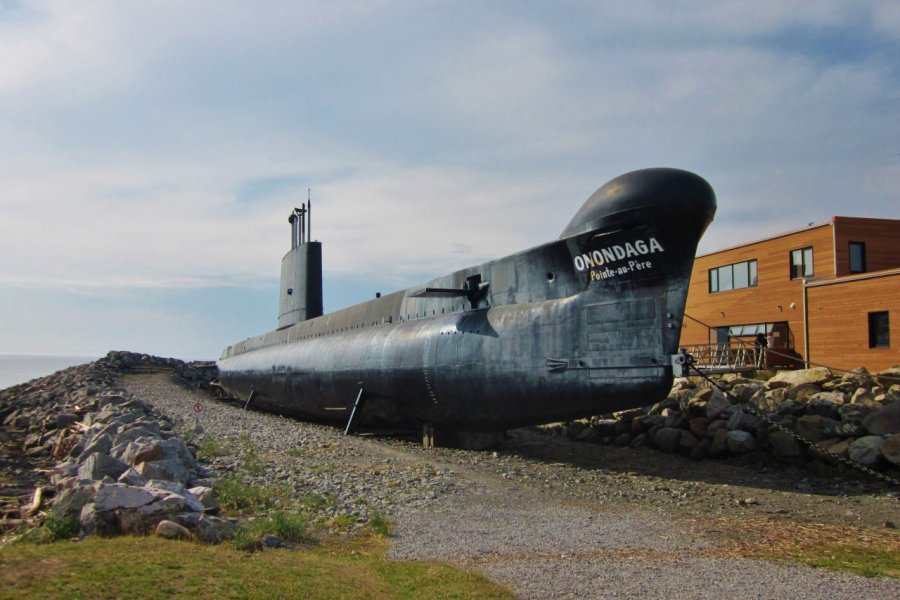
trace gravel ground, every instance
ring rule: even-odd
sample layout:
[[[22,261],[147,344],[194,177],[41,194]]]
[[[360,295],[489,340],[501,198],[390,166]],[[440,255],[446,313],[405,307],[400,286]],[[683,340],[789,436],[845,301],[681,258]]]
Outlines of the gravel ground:
[[[766,466],[707,461],[696,463],[676,455],[575,443],[531,430],[519,430],[495,452],[474,452],[450,449],[423,449],[414,444],[390,438],[345,437],[340,430],[239,408],[173,383],[166,374],[129,376],[122,380],[129,391],[172,417],[183,431],[195,426],[194,403],[203,402],[200,424],[224,451],[207,465],[219,476],[232,473],[259,484],[279,483],[292,488],[297,496],[320,494],[333,498],[320,516],[322,520],[345,514],[359,527],[374,513],[391,516],[397,526],[389,554],[396,558],[445,560],[478,570],[507,585],[521,598],[606,598],[610,597],[691,598],[730,596],[736,598],[900,598],[900,580],[863,577],[801,566],[735,557],[734,545],[743,534],[743,522],[761,523],[774,533],[787,526],[852,534],[851,527],[881,528],[879,534],[893,536],[884,528],[900,521],[897,495],[870,482],[818,480],[807,473]],[[259,465],[258,473],[247,473],[248,445]]]

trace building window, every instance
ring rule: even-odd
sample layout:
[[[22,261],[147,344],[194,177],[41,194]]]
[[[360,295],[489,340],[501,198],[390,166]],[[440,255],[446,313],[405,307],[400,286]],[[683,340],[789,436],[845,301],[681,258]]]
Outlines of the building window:
[[[790,256],[790,279],[809,278],[813,276],[813,251],[812,247],[808,247],[791,251]]]
[[[709,270],[709,292],[717,292],[757,286],[757,260],[751,260],[715,268]]]
[[[866,272],[866,263],[865,242],[855,242],[851,241],[849,244],[849,273],[862,273]]]
[[[880,312],[872,312],[868,313],[869,348],[889,348],[890,344],[889,311],[882,311]]]

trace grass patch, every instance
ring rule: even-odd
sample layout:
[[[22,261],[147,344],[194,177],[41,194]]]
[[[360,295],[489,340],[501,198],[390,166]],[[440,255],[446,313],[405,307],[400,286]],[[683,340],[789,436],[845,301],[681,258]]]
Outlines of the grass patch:
[[[370,529],[377,534],[386,537],[390,537],[393,532],[393,523],[388,519],[379,513],[375,512],[370,515],[368,524]]]
[[[212,437],[207,435],[200,440],[198,446],[198,455],[203,458],[211,458],[225,455],[227,453],[225,447]]]
[[[82,542],[65,541],[47,545],[20,544],[0,548],[0,598],[144,598],[154,600],[172,598],[212,599],[231,598],[308,598],[313,600],[351,598],[466,598],[507,599],[514,597],[509,591],[479,575],[439,563],[389,561],[385,559],[377,541],[356,540],[346,545],[246,554],[229,545],[209,546],[185,542],[127,536],[116,538],[89,538]]]
[[[811,566],[835,570],[846,570],[868,577],[885,576],[895,578],[900,578],[900,554],[893,551],[831,545],[813,550],[808,549],[800,553],[796,558],[800,562]]]
[[[287,496],[287,490],[272,486],[255,486],[247,485],[238,476],[230,476],[214,482],[214,487],[219,505],[224,511],[232,511],[240,513],[266,511],[276,506],[278,502],[284,500]]]
[[[252,475],[259,475],[263,470],[263,462],[258,452],[254,443],[249,435],[244,434],[239,437],[240,448],[239,452],[245,471]]]
[[[783,520],[773,520],[746,517],[739,520],[732,518],[717,518],[719,531],[728,531],[731,538],[731,546],[724,552],[733,556],[800,563],[827,569],[849,571],[868,577],[880,576],[900,578],[900,534],[892,530],[818,524],[805,524]]]

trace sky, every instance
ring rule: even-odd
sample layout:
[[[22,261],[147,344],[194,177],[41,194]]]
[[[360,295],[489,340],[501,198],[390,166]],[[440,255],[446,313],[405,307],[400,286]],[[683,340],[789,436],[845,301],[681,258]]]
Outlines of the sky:
[[[555,239],[584,201],[605,182],[630,170],[661,166],[689,169],[709,180],[718,195],[718,214],[699,247],[704,253],[842,215],[898,219],[900,169],[900,4],[896,0],[738,1],[486,1],[370,0],[365,2],[101,1],[0,0],[0,353],[101,355],[114,348],[189,359],[215,359],[226,345],[277,327],[279,261],[290,248],[289,213],[311,194],[313,238],[323,242],[325,312]]]

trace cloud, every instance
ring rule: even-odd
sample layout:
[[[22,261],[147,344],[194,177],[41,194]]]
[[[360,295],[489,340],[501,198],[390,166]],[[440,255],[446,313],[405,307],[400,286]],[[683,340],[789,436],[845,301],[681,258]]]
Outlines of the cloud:
[[[0,211],[0,283],[24,291],[65,290],[111,304],[122,290],[235,293],[272,286],[290,241],[286,215],[312,191],[314,236],[324,242],[325,267],[340,295],[332,307],[377,283],[385,291],[554,239],[588,196],[601,184],[623,172],[653,165],[692,169],[712,182],[720,200],[718,216],[702,245],[706,251],[842,214],[893,217],[898,173],[900,12],[895,2],[686,2],[675,11],[667,1],[627,2],[572,2],[557,6],[515,2],[452,4],[394,1],[358,3],[269,2],[261,6],[218,2],[130,4],[85,1],[72,6],[48,1],[0,4]]]

